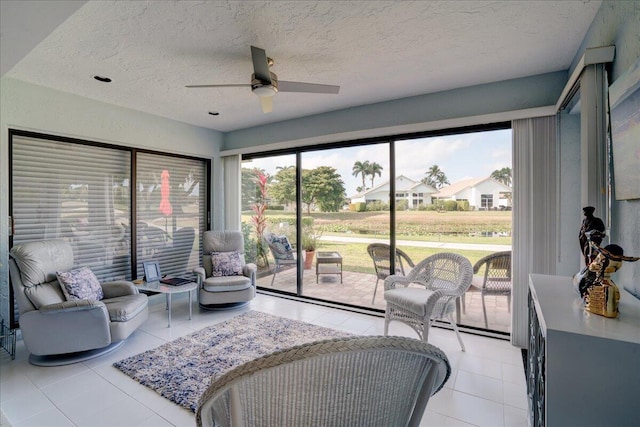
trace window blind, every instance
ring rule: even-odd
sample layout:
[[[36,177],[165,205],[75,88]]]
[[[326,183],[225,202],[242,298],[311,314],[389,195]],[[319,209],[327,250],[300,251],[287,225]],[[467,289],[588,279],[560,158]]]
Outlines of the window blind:
[[[206,229],[206,164],[203,160],[140,152],[136,158],[136,191],[137,267],[138,278],[143,276],[143,262],[148,261],[158,261],[162,275],[178,276],[191,271],[200,264],[202,253],[200,236]]]
[[[15,225],[13,244],[37,240],[59,238],[69,241],[73,248],[75,266],[89,266],[101,281],[130,278],[131,274],[130,259],[131,236],[130,229],[130,151],[14,135],[12,141],[12,213]]]

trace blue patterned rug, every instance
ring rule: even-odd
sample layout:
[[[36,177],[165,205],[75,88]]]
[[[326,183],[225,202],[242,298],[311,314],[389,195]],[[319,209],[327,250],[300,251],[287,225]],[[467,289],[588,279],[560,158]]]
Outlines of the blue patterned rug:
[[[351,334],[299,321],[287,319],[255,311],[250,311],[227,321],[211,326],[163,345],[115,363],[114,366],[130,377],[177,404],[190,409],[195,412],[198,401],[210,383],[211,379],[220,375],[243,363],[278,350],[317,340],[349,336]]]

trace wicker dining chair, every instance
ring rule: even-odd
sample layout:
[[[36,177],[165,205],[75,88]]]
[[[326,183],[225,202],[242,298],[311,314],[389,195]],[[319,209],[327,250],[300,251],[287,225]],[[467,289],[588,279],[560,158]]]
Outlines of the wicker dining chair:
[[[354,336],[313,342],[276,352],[246,363],[213,380],[199,402],[196,413],[197,426],[290,426],[357,427],[418,426],[430,397],[441,389],[449,377],[451,369],[446,355],[435,346],[413,339],[401,337],[370,337]]]
[[[378,282],[387,278],[391,273],[391,249],[390,245],[383,243],[372,243],[367,246],[367,251],[369,255],[373,260],[376,276],[377,277],[371,304],[374,304],[378,285]],[[405,266],[406,264],[407,272],[409,267],[414,268],[414,263],[408,255],[403,251],[397,248],[396,249],[396,263],[395,268],[396,274],[406,275]]]
[[[474,276],[471,283],[471,287],[480,290],[483,310],[485,328],[488,328],[488,322],[485,301],[485,296],[490,295],[502,295],[507,297],[508,308],[510,312],[511,302],[512,281],[511,278],[511,251],[503,251],[494,253],[484,257],[477,261],[473,268]],[[462,299],[463,310],[465,307],[465,297],[463,294]],[[481,275],[476,275],[482,271]]]
[[[384,282],[386,309],[384,329],[384,335],[388,334],[389,323],[393,320],[401,321],[414,329],[423,341],[428,342],[428,332],[433,320],[448,320],[456,334],[462,350],[466,350],[453,315],[456,309],[456,299],[460,298],[469,289],[472,278],[472,266],[468,259],[461,255],[453,253],[437,253],[418,263],[406,276],[394,275],[388,277]]]

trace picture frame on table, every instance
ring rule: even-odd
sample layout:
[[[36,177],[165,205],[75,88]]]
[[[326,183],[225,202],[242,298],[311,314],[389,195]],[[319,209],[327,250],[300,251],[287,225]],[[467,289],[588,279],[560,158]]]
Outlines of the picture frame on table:
[[[159,281],[161,278],[159,263],[156,261],[143,261],[143,267],[145,279],[146,282],[152,282]]]

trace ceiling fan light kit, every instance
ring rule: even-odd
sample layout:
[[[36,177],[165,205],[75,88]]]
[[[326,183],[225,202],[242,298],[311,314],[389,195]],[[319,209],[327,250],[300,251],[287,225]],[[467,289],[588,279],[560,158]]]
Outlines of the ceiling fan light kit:
[[[265,50],[251,45],[251,50],[254,72],[251,77],[251,84],[187,85],[187,88],[240,87],[245,87],[250,86],[253,93],[260,97],[262,108],[264,113],[268,113],[272,111],[273,105],[272,98],[279,92],[294,92],[324,94],[338,94],[340,87],[338,86],[308,83],[287,81],[281,81],[279,87],[278,82],[277,75],[268,70],[274,63],[273,59],[267,57]]]

